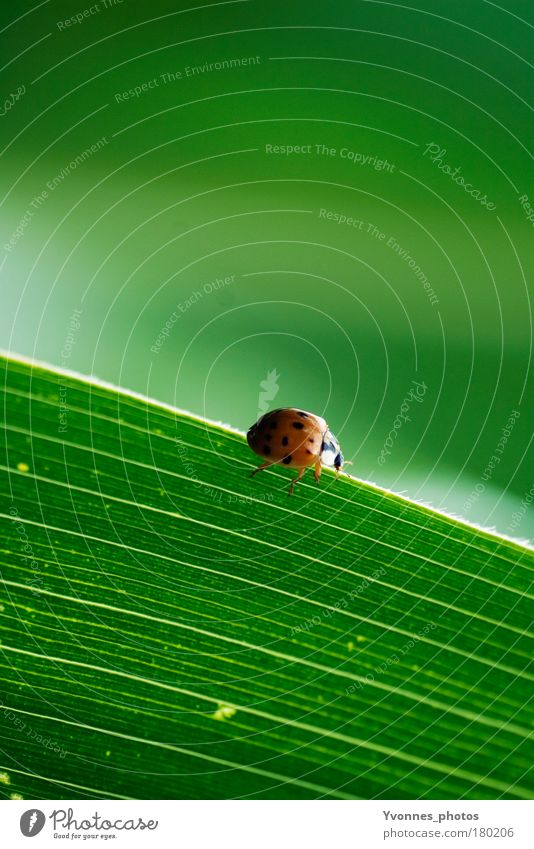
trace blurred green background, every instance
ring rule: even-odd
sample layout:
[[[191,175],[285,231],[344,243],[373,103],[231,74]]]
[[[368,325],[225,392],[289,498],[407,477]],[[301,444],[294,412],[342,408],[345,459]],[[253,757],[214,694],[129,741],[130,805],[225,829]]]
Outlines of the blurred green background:
[[[526,204],[534,205],[532,91],[533,20],[531,3],[446,0],[404,5],[392,2],[230,2],[207,5],[177,2],[26,2],[2,8],[1,211],[1,343],[4,348],[101,378],[245,430],[265,407],[293,405],[323,413],[340,439],[353,474],[521,538],[534,538],[531,362],[533,231]],[[415,380],[426,387],[421,401],[408,400]],[[404,402],[405,420],[386,444]],[[479,194],[473,197],[458,181],[460,176]]]

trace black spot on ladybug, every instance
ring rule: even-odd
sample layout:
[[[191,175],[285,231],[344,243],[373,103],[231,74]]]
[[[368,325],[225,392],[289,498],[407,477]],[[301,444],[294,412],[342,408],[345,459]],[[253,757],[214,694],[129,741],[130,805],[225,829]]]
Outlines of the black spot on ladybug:
[[[314,442],[314,438],[312,437],[308,439],[309,442],[313,444]]]
[[[323,439],[321,446],[321,451],[322,453],[325,449],[325,443]]]
[[[290,464],[291,462],[291,455],[290,455],[283,458],[283,463],[286,464]]]
[[[311,450],[307,449],[306,448],[306,453],[311,455],[313,452]]]
[[[270,441],[272,438],[272,434],[270,433],[266,433],[264,437],[266,439],[264,440]]]
[[[269,424],[270,428],[274,430],[275,429],[277,428],[277,422],[276,420],[272,420]]]
[[[270,446],[268,445],[264,445],[263,448],[263,453],[266,455],[270,455],[271,451]]]
[[[287,446],[289,442],[289,440],[287,436],[284,436],[281,441],[283,446]]]
[[[302,411],[298,411],[298,415],[303,417],[306,418],[308,417],[308,414]]]
[[[296,421],[297,422],[293,422],[293,427],[296,429],[303,429],[304,426],[302,422]]]

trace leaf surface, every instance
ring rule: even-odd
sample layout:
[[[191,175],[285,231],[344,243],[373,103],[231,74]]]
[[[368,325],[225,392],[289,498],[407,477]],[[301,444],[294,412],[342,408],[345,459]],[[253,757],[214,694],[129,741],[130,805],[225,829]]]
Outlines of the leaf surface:
[[[319,488],[309,473],[288,498],[289,471],[276,467],[250,479],[255,460],[241,434],[119,390],[22,361],[3,358],[1,362],[4,437],[1,450],[0,641],[0,792],[27,798],[532,798],[532,783],[532,551],[357,480],[324,471]]]

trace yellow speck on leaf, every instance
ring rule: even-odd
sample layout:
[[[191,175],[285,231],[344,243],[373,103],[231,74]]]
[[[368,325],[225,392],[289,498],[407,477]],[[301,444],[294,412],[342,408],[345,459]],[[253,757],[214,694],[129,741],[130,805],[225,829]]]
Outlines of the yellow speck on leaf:
[[[23,462],[19,462],[17,465],[18,472],[19,471],[23,473],[27,473],[29,470],[29,465]]]
[[[5,772],[0,772],[0,784],[9,785],[10,783],[10,776]]]
[[[11,795],[10,793],[10,799],[13,800],[22,800],[25,798],[20,794],[16,793],[12,793]]]
[[[367,638],[362,635],[357,635],[356,639],[358,643],[359,642],[363,642],[366,641]]]
[[[213,714],[213,718],[218,720],[222,720],[229,719],[235,715],[237,709],[230,705],[223,703],[219,703],[217,710]]]
[[[350,652],[354,650],[354,643],[353,641],[349,641],[347,644],[348,651],[350,651]]]

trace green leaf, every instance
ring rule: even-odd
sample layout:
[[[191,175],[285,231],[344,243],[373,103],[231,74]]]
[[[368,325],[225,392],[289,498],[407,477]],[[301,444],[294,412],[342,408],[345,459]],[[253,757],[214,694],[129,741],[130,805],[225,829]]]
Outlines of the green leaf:
[[[0,788],[4,796],[39,798],[532,798],[531,640],[533,551],[350,477],[324,472],[318,487],[309,472],[288,499],[289,471],[279,466],[250,479],[255,460],[241,434],[111,387],[17,360],[2,359],[5,439],[2,443],[1,641]]]

